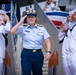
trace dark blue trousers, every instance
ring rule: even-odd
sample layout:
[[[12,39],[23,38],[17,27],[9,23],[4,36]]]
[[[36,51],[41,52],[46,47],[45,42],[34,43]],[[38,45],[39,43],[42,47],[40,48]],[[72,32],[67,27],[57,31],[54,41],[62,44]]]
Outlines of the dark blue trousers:
[[[42,52],[43,51],[33,52],[28,52],[24,50],[23,50],[21,54],[21,63],[22,71],[22,75],[31,75],[31,71],[33,75],[42,75],[42,70],[44,58],[44,56]]]

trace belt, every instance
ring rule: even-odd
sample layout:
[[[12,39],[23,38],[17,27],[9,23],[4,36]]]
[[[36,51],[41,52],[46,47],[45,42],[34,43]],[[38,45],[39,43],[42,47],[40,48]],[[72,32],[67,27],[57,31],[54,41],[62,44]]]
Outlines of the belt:
[[[38,52],[42,50],[40,49],[28,49],[24,48],[22,49],[28,52]]]

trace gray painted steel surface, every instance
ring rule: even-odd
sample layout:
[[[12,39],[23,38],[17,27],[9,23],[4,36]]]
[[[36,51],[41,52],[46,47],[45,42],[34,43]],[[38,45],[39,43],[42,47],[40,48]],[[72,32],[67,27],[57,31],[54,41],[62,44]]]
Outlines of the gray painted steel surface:
[[[7,50],[9,55],[11,59],[11,67],[7,67],[7,75],[16,75],[15,68],[14,60],[13,49],[12,41],[11,34],[9,34],[8,37],[8,45]]]
[[[47,17],[44,13],[40,7],[37,3],[36,0],[34,4],[36,5],[34,6],[36,11],[37,11],[38,22],[37,23],[44,25],[47,30],[51,36],[50,38],[52,45],[52,53],[54,50],[58,50],[59,58],[59,63],[57,72],[58,74],[56,75],[63,75],[62,64],[62,60],[61,55],[62,55],[61,53],[62,49],[61,50],[62,45],[60,43],[59,45],[58,36],[58,30],[53,24]],[[46,47],[44,45],[44,47],[46,51]]]

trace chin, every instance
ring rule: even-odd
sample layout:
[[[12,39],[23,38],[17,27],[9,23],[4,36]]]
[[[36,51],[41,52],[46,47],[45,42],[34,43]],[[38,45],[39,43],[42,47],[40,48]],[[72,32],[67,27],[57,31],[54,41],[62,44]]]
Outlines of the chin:
[[[31,22],[28,24],[33,25],[36,23]]]

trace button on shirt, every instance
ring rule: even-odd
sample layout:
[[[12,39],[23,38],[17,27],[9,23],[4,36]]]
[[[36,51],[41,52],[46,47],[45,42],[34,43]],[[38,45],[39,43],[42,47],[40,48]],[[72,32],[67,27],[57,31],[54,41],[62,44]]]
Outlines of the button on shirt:
[[[20,34],[23,40],[23,48],[32,49],[38,49],[42,48],[42,44],[43,40],[47,39],[49,36],[50,38],[50,36],[44,27],[44,26],[35,25],[33,28],[29,25],[25,26],[21,26],[19,27],[17,33],[18,31],[19,36]]]

